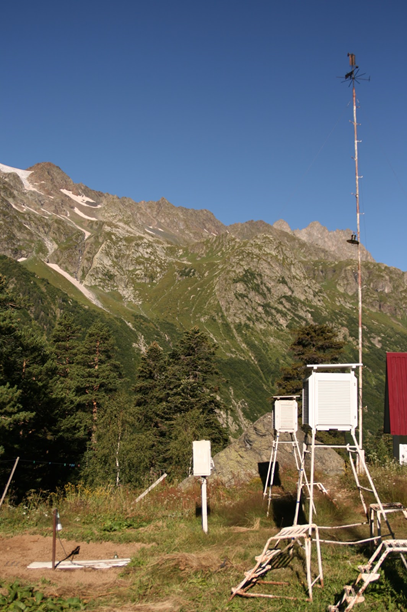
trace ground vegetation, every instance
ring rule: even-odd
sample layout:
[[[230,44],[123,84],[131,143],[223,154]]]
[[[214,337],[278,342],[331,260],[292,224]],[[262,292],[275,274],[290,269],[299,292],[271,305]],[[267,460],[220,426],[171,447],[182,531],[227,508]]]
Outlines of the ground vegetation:
[[[20,505],[5,504],[0,514],[0,538],[2,545],[4,565],[1,594],[10,598],[9,592],[21,592],[20,599],[25,603],[39,597],[44,605],[48,600],[63,609],[63,601],[76,597],[74,605],[90,611],[149,610],[216,612],[223,610],[254,612],[264,610],[265,600],[236,597],[230,601],[231,588],[240,583],[246,571],[253,567],[268,538],[291,521],[295,504],[296,473],[283,473],[281,487],[275,486],[270,517],[266,516],[260,479],[228,490],[214,482],[209,482],[209,534],[203,534],[200,513],[201,495],[199,481],[185,491],[165,481],[139,502],[134,501],[142,490],[105,484],[92,487],[82,484],[65,486],[63,490],[50,496],[33,494]],[[266,592],[294,598],[268,600],[266,609],[286,611],[321,611],[338,601],[344,585],[352,583],[371,554],[369,545],[345,546],[322,543],[324,588],[314,587],[312,604],[307,600],[304,558],[300,549],[282,565],[270,571],[266,578],[276,584],[254,586],[251,592]],[[352,480],[347,477],[330,479],[319,475],[329,494],[315,491],[318,524],[335,526],[363,522],[363,510]],[[51,548],[51,510],[58,506],[63,527],[57,546],[57,561],[79,544],[82,551],[77,559],[131,557],[131,562],[124,568],[90,572],[49,570],[40,576],[26,567],[30,561],[49,559]],[[363,610],[381,612],[405,610],[407,606],[406,591],[406,572],[399,557],[385,561],[380,571],[380,578],[367,587]],[[405,468],[390,463],[387,467],[371,466],[371,473],[383,502],[398,501],[406,505]],[[362,539],[368,531],[367,525],[328,532],[329,538],[344,541]],[[407,522],[401,512],[389,516],[397,539],[407,538]]]

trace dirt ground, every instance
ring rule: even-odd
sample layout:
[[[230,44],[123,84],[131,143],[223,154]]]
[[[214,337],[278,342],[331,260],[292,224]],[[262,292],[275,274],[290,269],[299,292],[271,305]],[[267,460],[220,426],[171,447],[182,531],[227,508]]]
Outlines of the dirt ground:
[[[69,596],[77,596],[87,599],[93,599],[106,596],[128,586],[128,580],[119,577],[124,567],[105,569],[93,569],[89,568],[79,569],[27,569],[28,565],[35,561],[51,561],[52,555],[52,538],[36,535],[19,535],[12,537],[0,536],[0,577],[7,582],[18,580],[35,585],[48,595]],[[76,546],[80,545],[80,554],[74,557],[78,562],[82,560],[111,559],[117,554],[119,558],[131,558],[142,545],[137,543],[123,544],[109,542],[99,543],[89,543],[76,541],[62,540],[63,545],[68,555]],[[60,560],[66,556],[59,541],[57,541],[56,560]]]

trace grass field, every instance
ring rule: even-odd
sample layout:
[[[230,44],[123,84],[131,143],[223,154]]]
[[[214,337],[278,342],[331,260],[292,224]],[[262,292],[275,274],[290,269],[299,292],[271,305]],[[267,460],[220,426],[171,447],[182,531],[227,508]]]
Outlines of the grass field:
[[[105,593],[90,591],[83,597],[83,589],[62,590],[54,583],[34,576],[29,580],[21,580],[7,589],[7,580],[2,583],[1,610],[122,610],[192,612],[283,610],[326,610],[327,606],[337,602],[345,584],[351,584],[358,574],[358,566],[365,563],[371,554],[367,545],[349,546],[322,544],[322,552],[325,588],[314,587],[312,604],[307,599],[304,555],[301,549],[287,559],[283,567],[268,573],[267,580],[286,583],[286,586],[255,586],[250,592],[264,592],[269,588],[271,593],[295,599],[230,598],[231,589],[240,583],[246,571],[253,567],[268,538],[289,521],[293,511],[295,475],[284,483],[286,490],[274,487],[271,514],[267,519],[260,480],[229,490],[215,484],[209,485],[209,534],[203,534],[200,516],[200,487],[198,481],[186,492],[165,483],[160,485],[140,502],[136,503],[137,491],[104,487],[90,489],[82,485],[69,485],[56,496],[31,494],[23,504],[14,507],[5,503],[0,512],[0,534],[5,538],[21,534],[51,536],[51,508],[58,507],[63,524],[62,541],[113,543],[118,547],[127,544],[135,547],[130,564],[120,570],[116,580]],[[365,594],[365,603],[355,609],[382,611],[407,609],[407,574],[399,557],[387,560],[381,569],[380,579],[369,586]],[[316,492],[317,525],[328,525],[363,522],[364,517],[355,486],[343,477],[340,481],[327,481],[328,496]],[[391,465],[386,468],[373,468],[372,474],[380,493],[382,502],[399,501],[407,505],[407,469]],[[368,526],[364,526],[329,532],[329,539],[354,540],[368,537]],[[407,521],[400,512],[391,516],[391,524],[397,538],[407,538]]]

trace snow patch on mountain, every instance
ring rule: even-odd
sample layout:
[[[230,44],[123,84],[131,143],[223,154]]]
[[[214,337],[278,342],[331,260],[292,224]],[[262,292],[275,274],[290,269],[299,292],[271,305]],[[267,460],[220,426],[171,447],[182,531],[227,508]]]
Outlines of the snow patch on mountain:
[[[5,165],[0,163],[0,171],[4,173],[16,173],[21,180],[26,190],[39,191],[31,185],[28,180],[29,175],[32,174],[32,171],[23,170]]]
[[[95,201],[90,198],[86,196],[80,195],[79,196],[74,194],[70,191],[66,189],[60,189],[61,192],[79,204],[93,208],[101,208],[101,205],[91,205],[86,203],[86,202],[90,202],[94,203]]]
[[[27,210],[38,215],[42,217],[44,217],[44,214],[40,213],[42,212],[37,211],[34,209],[26,205],[25,208],[26,212]]]
[[[72,219],[68,219],[69,223],[85,234],[85,240],[92,234],[72,221]],[[44,209],[44,210],[47,214],[56,216],[65,221],[68,220],[66,216],[63,216],[51,211],[48,211]],[[66,215],[69,216],[69,212]]]
[[[82,285],[82,284],[68,273],[62,269],[59,265],[51,263],[47,263],[48,266],[63,276],[68,280],[78,289],[91,301],[97,306],[102,307],[102,306],[93,293]]]
[[[21,208],[20,208],[12,202],[10,201],[9,200],[9,204],[16,210],[21,213],[22,212],[24,212],[25,208],[23,205],[21,210]]]
[[[97,220],[95,217],[91,217],[87,215],[86,215],[76,207],[74,207],[74,212],[80,216],[86,219],[94,221],[98,221]]]
[[[70,223],[85,234],[85,240],[92,234],[88,231],[84,229],[75,223],[70,219]]]

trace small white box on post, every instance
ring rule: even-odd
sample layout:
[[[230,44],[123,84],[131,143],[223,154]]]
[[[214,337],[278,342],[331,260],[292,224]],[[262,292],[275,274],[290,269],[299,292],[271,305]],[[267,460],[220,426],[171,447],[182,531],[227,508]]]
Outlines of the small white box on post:
[[[211,467],[212,463],[211,454],[211,443],[207,440],[203,440],[199,441],[193,441],[193,475],[201,477],[202,511],[202,527],[204,532],[208,534],[207,507],[207,477],[211,475]]]
[[[296,396],[282,397],[277,398],[274,405],[273,418],[273,424],[274,428],[277,432],[296,433],[298,429],[298,404],[295,398]]]
[[[211,445],[210,441],[206,440],[202,440],[200,441],[193,441],[193,472],[194,476],[199,476],[203,477],[210,476],[211,472]]]

